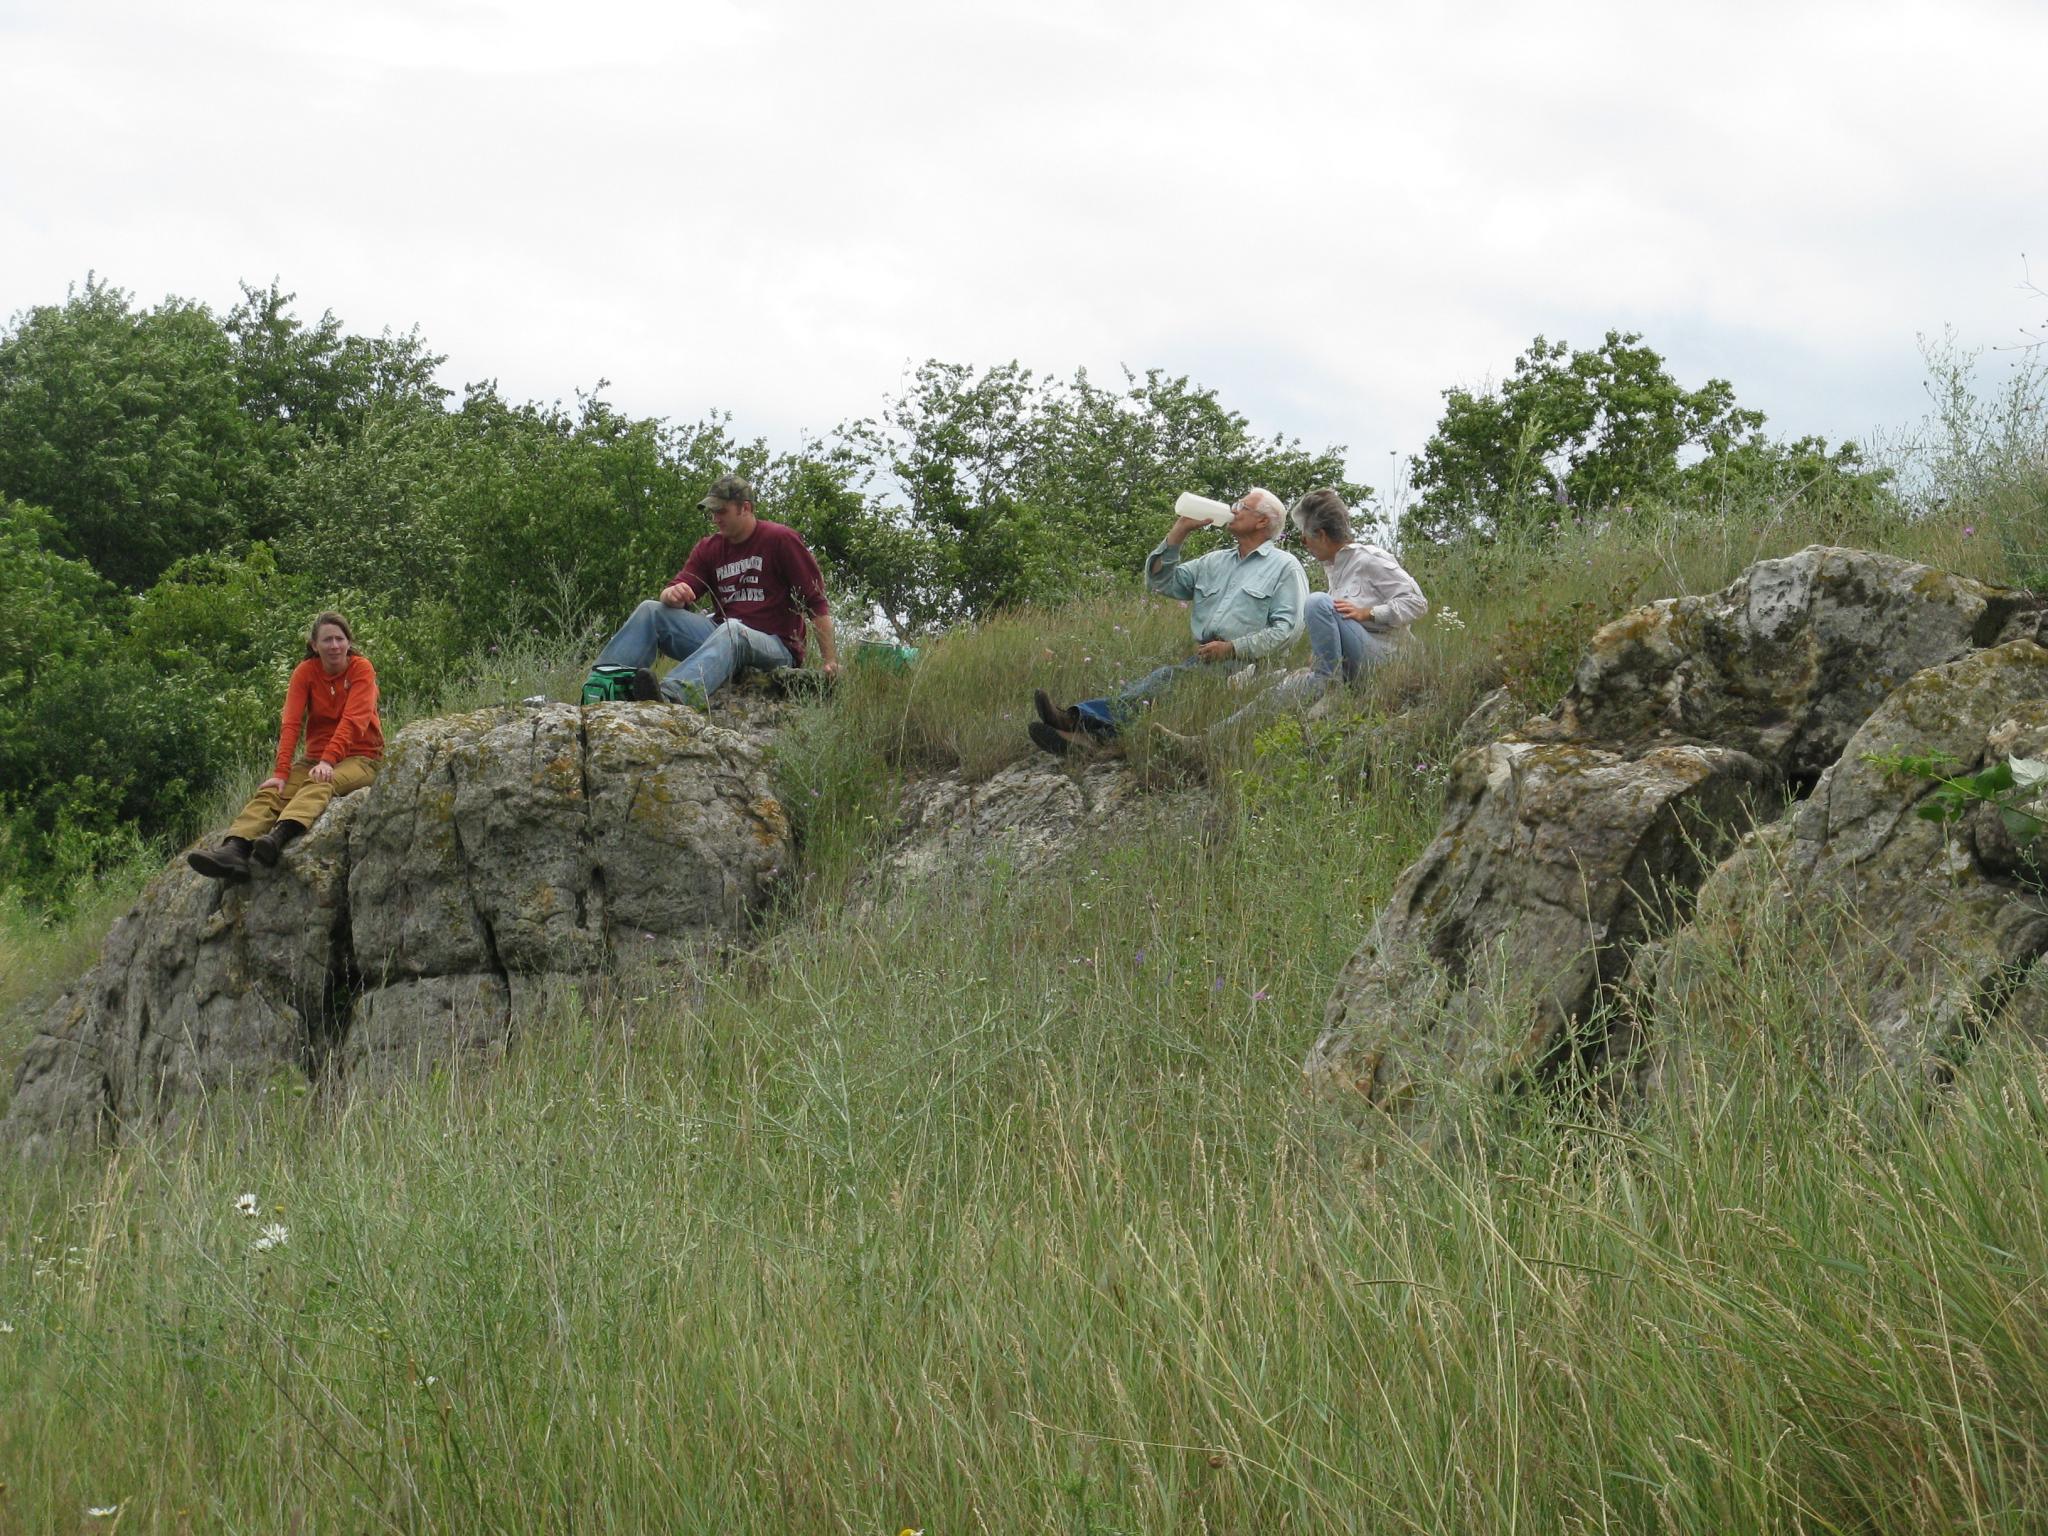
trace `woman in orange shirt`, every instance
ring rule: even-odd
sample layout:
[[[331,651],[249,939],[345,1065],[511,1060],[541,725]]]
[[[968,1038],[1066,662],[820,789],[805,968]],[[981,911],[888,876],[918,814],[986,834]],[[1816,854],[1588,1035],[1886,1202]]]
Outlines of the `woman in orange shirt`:
[[[252,859],[266,867],[274,866],[286,845],[305,832],[332,800],[373,782],[383,750],[376,678],[369,660],[354,651],[352,631],[341,614],[329,611],[316,617],[308,637],[306,658],[294,669],[288,685],[274,769],[231,825],[220,848],[188,853],[188,864],[204,876],[229,881],[247,880]],[[293,761],[302,725],[305,733],[304,756]]]

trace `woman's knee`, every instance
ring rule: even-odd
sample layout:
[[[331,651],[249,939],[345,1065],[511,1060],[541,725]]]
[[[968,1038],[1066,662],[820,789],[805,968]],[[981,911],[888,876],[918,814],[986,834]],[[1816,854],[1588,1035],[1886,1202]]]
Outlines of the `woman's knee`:
[[[1312,592],[1308,597],[1305,611],[1308,616],[1316,618],[1329,618],[1335,615],[1333,600],[1328,592]]]

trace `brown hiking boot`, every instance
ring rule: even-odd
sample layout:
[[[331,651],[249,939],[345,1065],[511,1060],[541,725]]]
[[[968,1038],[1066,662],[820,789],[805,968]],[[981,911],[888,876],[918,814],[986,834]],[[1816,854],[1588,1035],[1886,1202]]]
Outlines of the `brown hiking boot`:
[[[251,842],[247,839],[232,836],[225,838],[219,848],[212,850],[195,850],[187,854],[188,865],[203,876],[231,883],[239,883],[249,879]]]
[[[285,847],[305,832],[305,827],[295,821],[279,820],[249,846],[249,856],[266,868],[275,867]]]

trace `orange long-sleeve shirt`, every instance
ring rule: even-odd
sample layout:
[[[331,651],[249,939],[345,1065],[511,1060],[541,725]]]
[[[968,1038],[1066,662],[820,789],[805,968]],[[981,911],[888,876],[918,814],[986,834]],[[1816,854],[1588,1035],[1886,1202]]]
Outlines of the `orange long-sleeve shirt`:
[[[278,777],[288,775],[303,722],[305,729],[305,754],[309,762],[336,763],[347,757],[381,758],[383,738],[377,711],[378,690],[374,669],[366,658],[353,654],[339,677],[328,678],[320,661],[309,657],[294,669],[287,688],[275,767]]]

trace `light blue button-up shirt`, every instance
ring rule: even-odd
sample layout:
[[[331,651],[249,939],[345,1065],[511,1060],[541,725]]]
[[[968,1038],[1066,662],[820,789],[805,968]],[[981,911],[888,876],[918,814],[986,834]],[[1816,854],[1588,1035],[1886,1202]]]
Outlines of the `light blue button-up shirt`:
[[[1147,589],[1172,598],[1191,601],[1191,630],[1197,644],[1213,639],[1231,640],[1235,655],[1250,661],[1280,652],[1302,632],[1309,585],[1298,559],[1267,541],[1243,556],[1230,546],[1184,562],[1179,549],[1163,542],[1148,555],[1145,568]]]

